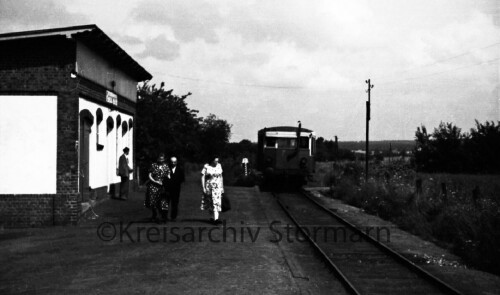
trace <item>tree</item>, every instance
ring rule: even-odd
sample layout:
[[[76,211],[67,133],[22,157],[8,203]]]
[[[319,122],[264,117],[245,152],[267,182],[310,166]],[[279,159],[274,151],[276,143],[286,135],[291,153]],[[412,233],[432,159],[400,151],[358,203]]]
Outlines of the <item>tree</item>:
[[[136,150],[139,157],[139,165],[142,166],[142,170],[146,169],[152,161],[155,161],[159,153],[165,153],[167,156],[172,155],[182,158],[192,158],[199,150],[200,143],[197,136],[200,124],[200,120],[197,116],[198,111],[194,110],[190,110],[187,106],[186,99],[191,93],[185,95],[179,96],[172,94],[173,90],[165,90],[163,81],[158,89],[155,85],[144,84],[138,88],[137,113],[136,116]]]
[[[500,121],[498,121],[496,126],[493,121],[489,122],[487,120],[484,124],[480,124],[476,119],[476,129],[471,128],[470,139],[466,146],[466,151],[471,159],[470,163],[471,169],[475,172],[483,172],[496,173],[500,172]]]
[[[441,122],[437,129],[435,128],[432,136],[433,138],[432,145],[433,143],[435,154],[434,161],[436,169],[440,171],[456,172],[462,172],[464,169],[465,154],[463,149],[465,140],[467,139],[467,135],[461,133],[461,129],[451,123],[445,123]]]
[[[183,161],[206,162],[208,156],[223,153],[230,137],[231,131],[231,124],[211,114],[205,118],[198,117],[198,111],[189,109],[186,100],[192,93],[180,96],[174,95],[172,89],[165,90],[163,81],[158,89],[155,85],[143,84],[138,87],[138,94],[136,120],[136,146],[141,176],[145,174],[151,162],[155,161],[159,153],[164,153],[168,156],[176,156]]]
[[[414,152],[415,158],[415,163],[418,171],[431,171],[433,167],[432,166],[433,161],[432,156],[433,152],[431,144],[431,135],[427,133],[426,127],[422,125],[421,127],[417,127],[417,130],[415,134],[415,139],[416,143]]]
[[[443,172],[458,173],[462,172],[473,173],[500,173],[500,121],[495,125],[494,121],[481,124],[476,119],[476,128],[471,129],[470,134],[461,132],[461,129],[451,123],[441,123],[430,136],[424,126],[417,128],[415,139],[416,140],[415,161],[418,170],[429,172]]]
[[[319,162],[322,161],[346,160],[354,160],[355,158],[354,153],[347,149],[337,148],[334,140],[326,140],[322,137],[318,137],[316,140],[316,147],[315,160]]]
[[[201,121],[200,129],[199,134],[199,138],[201,145],[203,149],[200,154],[203,158],[198,160],[203,160],[208,161],[210,157],[217,156],[222,156],[225,150],[230,138],[232,125],[231,125],[226,121],[222,119],[217,118],[217,116],[213,114],[209,114],[208,116]]]
[[[247,139],[243,139],[238,143],[233,142],[226,145],[226,149],[224,153],[224,157],[229,157],[233,159],[234,160],[240,160],[244,157],[252,160],[255,159],[257,152],[257,145],[256,143],[252,143],[251,141]]]

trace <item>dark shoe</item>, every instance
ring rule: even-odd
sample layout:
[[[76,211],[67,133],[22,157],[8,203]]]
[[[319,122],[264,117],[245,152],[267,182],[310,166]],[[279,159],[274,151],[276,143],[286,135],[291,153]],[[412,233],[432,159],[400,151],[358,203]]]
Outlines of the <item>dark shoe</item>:
[[[216,225],[221,225],[222,223],[223,222],[219,219],[215,220],[214,220],[213,224]]]
[[[176,221],[175,217],[174,219],[170,219],[171,222],[176,222]]]

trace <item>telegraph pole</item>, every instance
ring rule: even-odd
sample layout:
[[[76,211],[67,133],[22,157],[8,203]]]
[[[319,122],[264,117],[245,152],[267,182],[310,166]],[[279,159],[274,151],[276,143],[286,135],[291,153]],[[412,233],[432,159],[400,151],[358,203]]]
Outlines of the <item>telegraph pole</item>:
[[[332,165],[332,183],[335,187],[337,185],[336,181],[335,172],[335,167],[337,163],[339,155],[338,140],[338,138],[335,134],[334,138],[335,137],[334,153],[334,157]]]
[[[370,115],[370,102],[371,104],[370,97],[371,90],[374,86],[375,85],[371,85],[371,83],[370,79],[369,79],[365,81],[368,85],[367,94],[368,92],[368,101],[366,101],[366,144],[365,165],[365,180],[368,181],[369,157],[369,122],[371,118]]]

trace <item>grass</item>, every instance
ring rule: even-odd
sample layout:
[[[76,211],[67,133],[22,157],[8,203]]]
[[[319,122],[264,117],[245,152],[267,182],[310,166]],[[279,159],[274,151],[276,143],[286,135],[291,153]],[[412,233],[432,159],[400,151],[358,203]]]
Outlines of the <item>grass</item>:
[[[371,168],[369,181],[364,180],[364,166],[360,163],[345,162],[334,165],[330,163],[318,163],[317,170],[327,176],[326,180],[333,184],[331,192],[333,197],[341,199],[349,204],[362,208],[367,212],[393,222],[403,229],[448,248],[461,257],[471,266],[500,275],[500,198],[500,175],[427,174],[417,173],[411,168],[408,162],[397,161],[390,163],[380,163]],[[416,184],[418,178],[422,181],[422,190],[417,192]],[[333,168],[334,172],[328,171],[328,166]]]

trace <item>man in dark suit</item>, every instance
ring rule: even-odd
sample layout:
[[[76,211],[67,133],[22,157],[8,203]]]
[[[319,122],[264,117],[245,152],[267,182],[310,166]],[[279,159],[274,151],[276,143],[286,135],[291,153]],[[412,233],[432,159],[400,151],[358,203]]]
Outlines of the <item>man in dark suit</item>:
[[[167,189],[170,196],[170,201],[171,221],[175,221],[178,213],[178,207],[180,195],[181,185],[185,180],[184,172],[182,168],[177,166],[177,157],[171,157],[170,162],[171,177],[168,182]]]
[[[130,172],[131,174],[133,170],[129,165],[129,158],[128,160],[129,148],[127,147],[126,146],[123,150],[124,153],[120,156],[119,161],[118,175],[119,175],[121,179],[120,188],[120,192],[119,199],[122,200],[127,200],[128,198],[129,186],[129,178]]]

